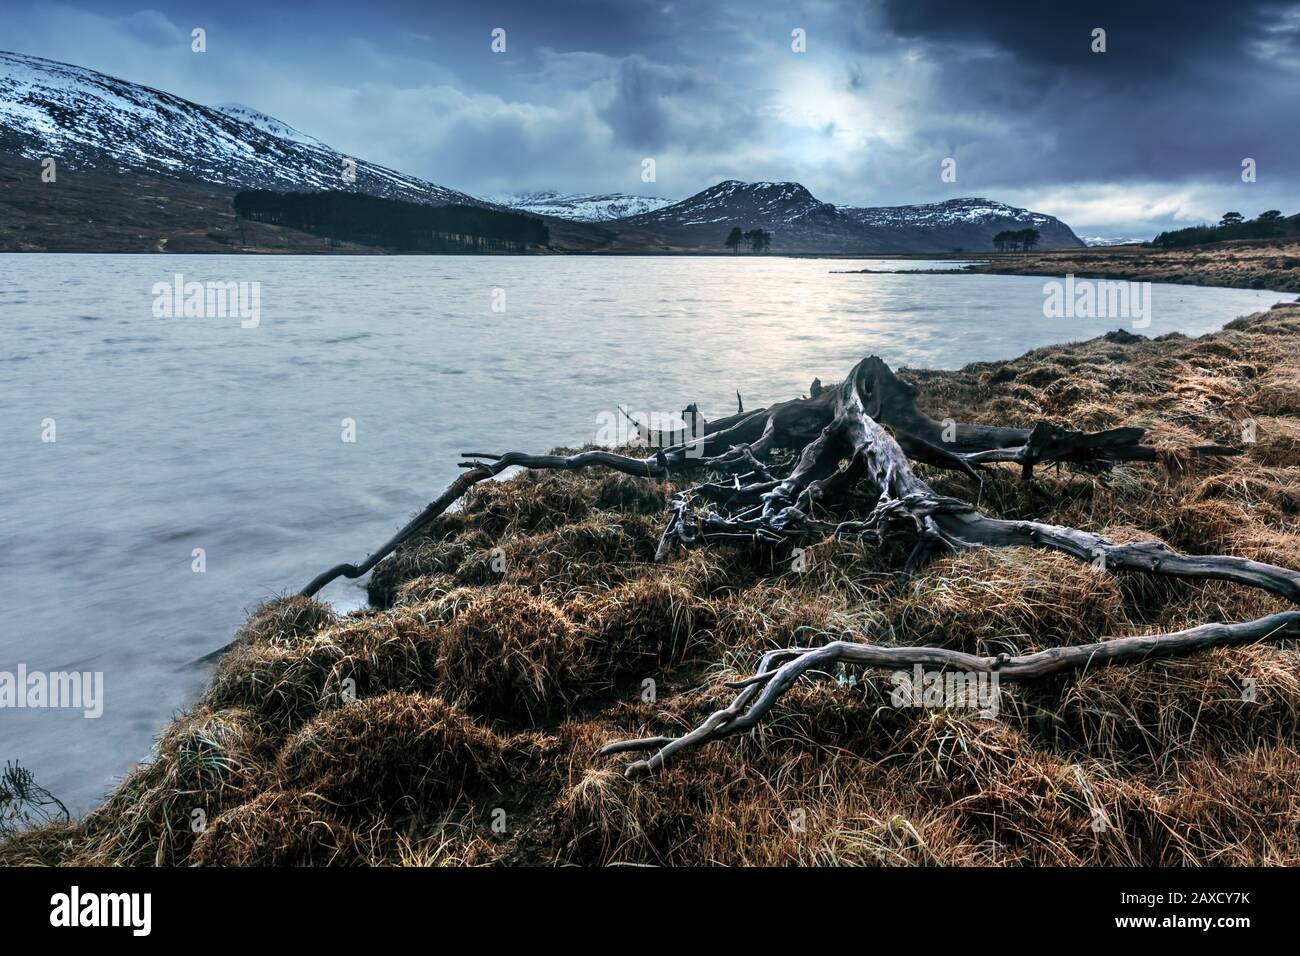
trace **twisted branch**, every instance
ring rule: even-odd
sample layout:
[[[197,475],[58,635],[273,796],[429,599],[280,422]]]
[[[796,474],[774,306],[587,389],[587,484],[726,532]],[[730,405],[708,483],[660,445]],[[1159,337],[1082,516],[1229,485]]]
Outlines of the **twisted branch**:
[[[881,668],[905,668],[918,665],[934,668],[948,667],[970,673],[997,674],[999,682],[1027,682],[1069,670],[1108,665],[1140,663],[1152,658],[1189,653],[1219,647],[1300,636],[1300,611],[1286,611],[1245,623],[1207,624],[1174,633],[1115,638],[1087,645],[1052,648],[1028,655],[987,657],[936,647],[894,647],[839,640],[817,647],[775,650],[764,655],[755,676],[725,685],[740,691],[731,702],[682,737],[655,737],[617,741],[601,749],[601,756],[654,749],[652,756],[626,766],[625,775],[636,776],[661,770],[668,758],[680,751],[753,728],[806,672],[839,663]]]

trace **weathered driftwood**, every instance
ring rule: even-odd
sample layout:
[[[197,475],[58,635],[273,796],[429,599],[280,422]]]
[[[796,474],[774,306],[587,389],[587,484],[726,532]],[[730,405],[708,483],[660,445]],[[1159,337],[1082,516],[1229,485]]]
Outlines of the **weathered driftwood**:
[[[690,732],[679,737],[653,737],[612,742],[601,750],[602,756],[644,750],[657,751],[649,759],[631,762],[624,770],[629,777],[661,769],[668,757],[681,750],[752,728],[805,673],[838,664],[897,669],[920,665],[933,668],[950,668],[968,673],[996,673],[1000,682],[1026,682],[1064,671],[1099,666],[1136,663],[1152,658],[1178,655],[1219,647],[1300,636],[1300,611],[1287,611],[1243,623],[1203,625],[1174,633],[1114,638],[1087,645],[1053,648],[1022,656],[985,657],[943,648],[875,645],[839,640],[816,647],[775,650],[764,656],[754,677],[725,685],[740,692],[727,707],[717,711]]]
[[[1157,450],[1141,443],[1143,428],[1120,428],[1088,434],[1047,423],[1018,428],[935,421],[915,407],[915,388],[897,378],[882,360],[869,356],[835,389],[814,381],[809,396],[705,423],[700,436],[639,458],[598,450],[562,455],[468,453],[466,470],[442,495],[362,565],[340,565],[315,578],[302,593],[311,596],[336,576],[359,577],[458,500],[473,485],[513,467],[548,470],[580,470],[596,466],[648,479],[702,473],[717,475],[675,496],[657,555],[720,541],[778,544],[799,539],[849,535],[879,542],[898,536],[914,545],[904,574],[940,550],[1025,546],[1056,550],[1101,568],[1194,579],[1220,579],[1264,589],[1300,604],[1300,572],[1237,557],[1182,555],[1157,542],[1119,544],[1087,531],[1036,522],[990,518],[966,501],[937,493],[913,471],[909,459],[960,472],[978,481],[989,462],[1016,462],[1027,479],[1036,465],[1056,462],[1099,471],[1121,461],[1157,461]],[[982,658],[937,648],[883,647],[848,641],[768,653],[755,677],[739,685],[736,699],[686,736],[615,742],[604,753],[652,749],[658,752],[627,767],[630,774],[656,769],[677,750],[750,728],[804,672],[833,661],[871,666],[929,664],[979,672],[997,669],[1001,680],[1028,680],[1093,663],[1133,663],[1155,655],[1188,653],[1210,647],[1300,634],[1300,612],[1289,612],[1241,624],[1212,624],[1172,634],[1119,638],[1077,648],[1057,648],[1018,658]],[[1238,449],[1211,445],[1188,450],[1194,455],[1237,455]],[[798,453],[792,467],[776,463],[776,450]],[[845,518],[850,511],[866,502],[871,508],[863,517]]]

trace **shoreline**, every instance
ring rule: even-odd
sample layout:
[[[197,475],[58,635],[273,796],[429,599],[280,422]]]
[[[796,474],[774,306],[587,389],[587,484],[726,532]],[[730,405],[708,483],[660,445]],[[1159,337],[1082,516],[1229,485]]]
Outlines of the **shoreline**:
[[[1300,241],[1251,240],[1172,250],[1159,250],[1138,246],[1093,247],[1025,253],[897,253],[875,252],[851,253],[767,253],[758,257],[699,250],[550,250],[516,254],[467,254],[463,257],[528,258],[563,256],[624,258],[631,257],[675,257],[741,259],[754,258],[840,260],[908,260],[968,263],[951,269],[888,269],[830,270],[830,274],[998,275],[1060,277],[1071,274],[1080,279],[1121,280],[1246,289],[1300,294]],[[458,258],[462,255],[393,252],[366,247],[329,249],[189,250],[180,251],[152,250],[94,251],[87,250],[9,249],[0,254],[63,255],[103,255],[324,256],[339,255]]]
[[[952,269],[895,270],[840,270],[837,274],[961,274],[1035,276],[1058,278],[1071,274],[1080,279],[1139,281],[1292,293],[1300,293],[1300,242],[1281,240],[1250,240],[1171,250],[1150,249],[1142,246],[1122,246],[1023,253],[990,253],[982,255],[953,255],[941,257],[946,261],[969,263]],[[933,258],[901,255],[887,258]]]
[[[974,274],[1024,275],[1057,277],[1070,273],[1079,278],[1158,282],[1300,293],[1300,241],[1272,240],[1249,240],[1170,250],[1150,249],[1138,246],[1094,247],[1082,250],[1057,250],[1038,253],[1015,253],[989,256],[986,264],[973,264],[964,271]]]

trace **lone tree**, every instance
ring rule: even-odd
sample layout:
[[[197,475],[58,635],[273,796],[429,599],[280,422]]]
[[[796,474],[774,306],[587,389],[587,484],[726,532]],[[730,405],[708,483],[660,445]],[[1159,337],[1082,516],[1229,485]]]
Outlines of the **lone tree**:
[[[1240,212],[1230,211],[1224,214],[1219,225],[1223,227],[1238,225],[1244,221],[1244,217]]]
[[[733,253],[737,252],[739,246],[744,238],[742,231],[739,227],[733,227],[725,240],[725,245],[732,250]]]
[[[1282,234],[1284,223],[1283,214],[1278,210],[1267,210],[1260,213],[1255,222],[1256,226],[1261,230],[1264,236],[1270,237]]]
[[[884,361],[874,356],[861,360],[838,385],[827,388],[814,379],[807,396],[709,421],[699,436],[639,459],[601,448],[571,454],[465,453],[464,471],[435,501],[360,565],[340,564],[315,577],[300,594],[311,596],[337,577],[358,578],[457,502],[473,486],[513,468],[575,471],[598,467],[649,480],[671,480],[680,489],[670,501],[655,558],[661,560],[687,549],[734,547],[761,549],[787,560],[793,548],[830,537],[863,541],[888,556],[902,545],[898,573],[904,579],[941,552],[981,548],[1029,547],[1059,552],[1093,567],[1178,579],[1213,579],[1261,589],[1300,605],[1300,572],[1235,556],[1184,555],[1157,541],[1118,543],[1092,532],[1020,518],[1000,519],[983,514],[976,504],[987,481],[1005,480],[1006,471],[987,469],[995,462],[1018,464],[1023,481],[1038,467],[1056,464],[1101,474],[1121,462],[1158,462],[1166,452],[1143,442],[1144,428],[1124,427],[1089,433],[1042,421],[1027,427],[940,422],[916,407],[916,387],[898,378]],[[771,650],[760,658],[754,676],[727,685],[737,692],[732,702],[683,735],[615,741],[602,748],[602,754],[647,753],[626,767],[627,775],[656,771],[678,751],[751,729],[803,675],[834,670],[839,663],[894,670],[919,665],[998,675],[1002,682],[1030,681],[1078,668],[1139,663],[1152,657],[1185,654],[1209,648],[1300,637],[1300,610],[1286,610],[1241,623],[1209,623],[1170,633],[1114,638],[1080,646],[1061,646],[1022,656],[981,656],[942,647],[878,645],[850,634],[821,645]],[[971,482],[966,499],[939,493],[912,469],[913,462],[951,471]],[[1184,450],[1183,456],[1217,457],[1240,454],[1240,449],[1209,444]]]

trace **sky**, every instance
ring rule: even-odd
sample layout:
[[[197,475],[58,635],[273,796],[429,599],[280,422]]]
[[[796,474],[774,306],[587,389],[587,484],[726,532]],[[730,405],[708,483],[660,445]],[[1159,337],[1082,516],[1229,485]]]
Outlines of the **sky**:
[[[1149,237],[1162,230],[1216,220],[1226,211],[1300,210],[1300,2],[1232,1],[975,2],[971,0],[786,0],[418,2],[408,0],[163,2],[0,0],[0,48],[75,63],[209,104],[236,102],[260,109],[347,153],[477,195],[549,189],[567,193],[622,192],[681,199],[725,179],[800,181],[822,200],[845,205],[893,205],[978,195],[1058,216],[1084,235]],[[191,30],[206,30],[206,53],[191,52]],[[1255,182],[1242,181],[1244,159],[1255,160]],[[655,182],[643,182],[645,159],[654,159]],[[1105,30],[1105,52],[1094,52],[1096,29]],[[505,51],[491,49],[497,29],[504,30]]]

